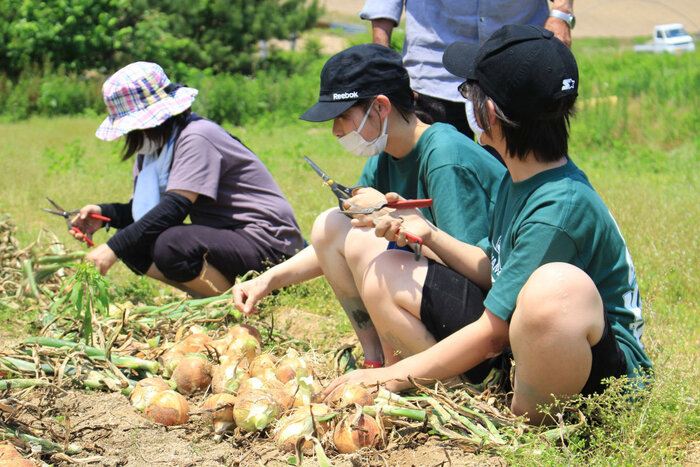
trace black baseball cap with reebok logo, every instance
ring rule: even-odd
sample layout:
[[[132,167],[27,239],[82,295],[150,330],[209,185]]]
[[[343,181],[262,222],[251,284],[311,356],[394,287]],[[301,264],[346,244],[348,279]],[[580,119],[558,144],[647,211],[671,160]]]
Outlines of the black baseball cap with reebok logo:
[[[376,44],[362,44],[346,49],[331,57],[324,66],[321,72],[319,101],[299,117],[303,120],[318,122],[334,119],[352,106],[360,99],[374,97],[380,94],[389,95],[389,94],[400,95],[404,93],[410,107],[413,97],[407,72],[403,66],[401,55],[392,49]]]
[[[517,120],[530,119],[544,119],[560,116],[555,110],[559,101],[566,96],[577,96],[579,81],[578,68],[573,54],[567,46],[554,36],[552,32],[541,27],[529,25],[507,25],[500,28],[485,42],[481,46],[460,41],[449,44],[443,55],[443,64],[448,71],[471,82],[477,82],[484,91],[503,111],[509,117]]]

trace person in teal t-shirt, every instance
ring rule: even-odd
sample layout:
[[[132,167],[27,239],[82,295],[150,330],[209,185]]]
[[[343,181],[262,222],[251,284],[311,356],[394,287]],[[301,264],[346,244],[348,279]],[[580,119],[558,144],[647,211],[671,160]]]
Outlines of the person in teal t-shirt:
[[[487,234],[499,184],[506,169],[483,148],[447,124],[426,125],[415,116],[415,98],[399,54],[391,49],[374,44],[362,44],[343,51],[330,58],[322,70],[319,101],[300,117],[305,120],[317,122],[333,120],[333,133],[347,151],[368,159],[359,181],[360,187],[351,200],[355,205],[368,206],[385,197],[383,193],[397,192],[407,199],[433,199],[432,207],[420,209],[431,222],[463,241],[475,243]],[[361,248],[366,261],[395,246],[378,236],[370,229],[353,229],[349,218],[334,208],[320,214],[315,221],[311,236],[311,245],[295,256],[253,279],[236,285],[233,291],[235,305],[244,313],[254,312],[256,303],[273,290],[319,276],[325,276],[354,328],[363,350],[365,367],[378,367],[390,360],[393,350],[378,334],[357,288],[363,277],[352,274],[358,267],[355,255],[348,255],[348,246]],[[481,307],[485,293],[477,288],[472,290],[470,298]],[[411,248],[395,251],[406,262],[415,262]],[[423,254],[433,255],[427,248]]]
[[[472,103],[478,125],[485,129],[481,139],[502,153],[508,170],[501,182],[488,234],[474,246],[449,235],[416,210],[401,210],[389,216],[353,219],[354,227],[374,226],[376,234],[405,245],[405,229],[418,236],[439,259],[399,265],[394,251],[383,252],[366,270],[353,272],[364,277],[359,290],[380,336],[390,336],[399,358],[387,368],[358,370],[334,380],[327,392],[344,382],[382,383],[394,391],[409,387],[408,377],[444,379],[463,374],[469,379],[482,378],[492,366],[510,362],[510,351],[516,367],[511,408],[517,415],[526,414],[534,424],[547,420],[537,407],[579,393],[590,394],[603,392],[605,377],[644,377],[652,368],[641,343],[643,321],[634,266],[620,230],[609,211],[584,174],[568,156],[568,129],[578,91],[578,68],[572,52],[550,32],[535,26],[509,25],[501,28],[480,47],[460,42],[449,45],[442,60],[449,71],[466,79],[459,90]],[[473,286],[489,291],[479,314],[467,312],[473,305],[463,298]],[[401,198],[393,192],[384,198],[389,202]]]

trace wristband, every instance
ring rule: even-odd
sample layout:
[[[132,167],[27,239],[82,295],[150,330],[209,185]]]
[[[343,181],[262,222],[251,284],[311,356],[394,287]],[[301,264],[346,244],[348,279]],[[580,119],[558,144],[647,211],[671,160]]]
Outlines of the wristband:
[[[576,21],[575,20],[575,16],[572,14],[564,12],[560,10],[552,9],[550,12],[549,16],[559,19],[567,23],[572,30],[575,26]]]

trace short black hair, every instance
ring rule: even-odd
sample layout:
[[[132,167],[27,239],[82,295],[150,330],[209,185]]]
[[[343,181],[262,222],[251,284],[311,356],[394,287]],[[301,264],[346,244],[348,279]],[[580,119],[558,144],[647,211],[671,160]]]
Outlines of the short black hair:
[[[506,115],[493,100],[489,98],[479,84],[475,82],[467,82],[467,93],[474,106],[474,112],[482,127],[486,127],[483,123],[489,121],[488,101],[491,100],[496,110],[496,116],[500,121],[506,144],[506,151],[512,156],[524,160],[528,153],[532,152],[536,160],[540,162],[550,162],[558,160],[563,156],[568,156],[568,141],[570,125],[570,120],[575,114],[575,95],[567,96],[558,100],[554,108],[548,109],[545,118],[515,120]]]
[[[389,100],[392,106],[396,109],[407,123],[409,120],[409,116],[416,113],[415,106],[415,100],[412,92],[409,88],[406,92],[384,94]],[[358,106],[366,111],[376,98],[376,96],[369,98],[363,98],[358,100],[353,106]]]
[[[187,119],[191,113],[191,107],[179,114],[174,115],[158,126],[153,128],[132,130],[126,134],[125,142],[122,160],[127,160],[135,154],[138,149],[142,146],[145,137],[157,142],[159,147],[161,147],[166,144],[174,128],[178,127],[181,128],[185,126]]]

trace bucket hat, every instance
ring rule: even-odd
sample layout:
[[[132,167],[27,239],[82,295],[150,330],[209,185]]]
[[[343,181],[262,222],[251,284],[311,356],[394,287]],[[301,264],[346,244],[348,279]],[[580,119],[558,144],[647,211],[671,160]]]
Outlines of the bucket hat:
[[[450,73],[464,78],[469,82],[477,82],[484,91],[504,112],[508,117],[519,119],[545,119],[558,116],[558,112],[553,112],[558,102],[565,97],[578,95],[579,77],[577,65],[573,54],[567,46],[554,36],[552,32],[538,26],[528,25],[507,25],[500,28],[485,42],[481,45],[458,41],[449,45],[443,55],[443,64]]]
[[[191,106],[199,90],[192,88],[172,85],[162,68],[157,64],[149,62],[134,62],[119,70],[106,80],[102,88],[103,99],[107,108],[108,115],[96,131],[96,137],[106,141],[111,141],[133,130],[153,128],[161,124],[171,117],[181,113]]]
[[[319,101],[299,117],[303,120],[318,122],[330,120],[338,116],[351,107],[360,99],[374,97],[380,94],[398,94],[405,93],[407,106],[410,107],[413,97],[410,87],[410,80],[407,72],[403,66],[401,55],[389,48],[376,44],[361,44],[342,51],[331,57],[324,66],[321,73]]]

